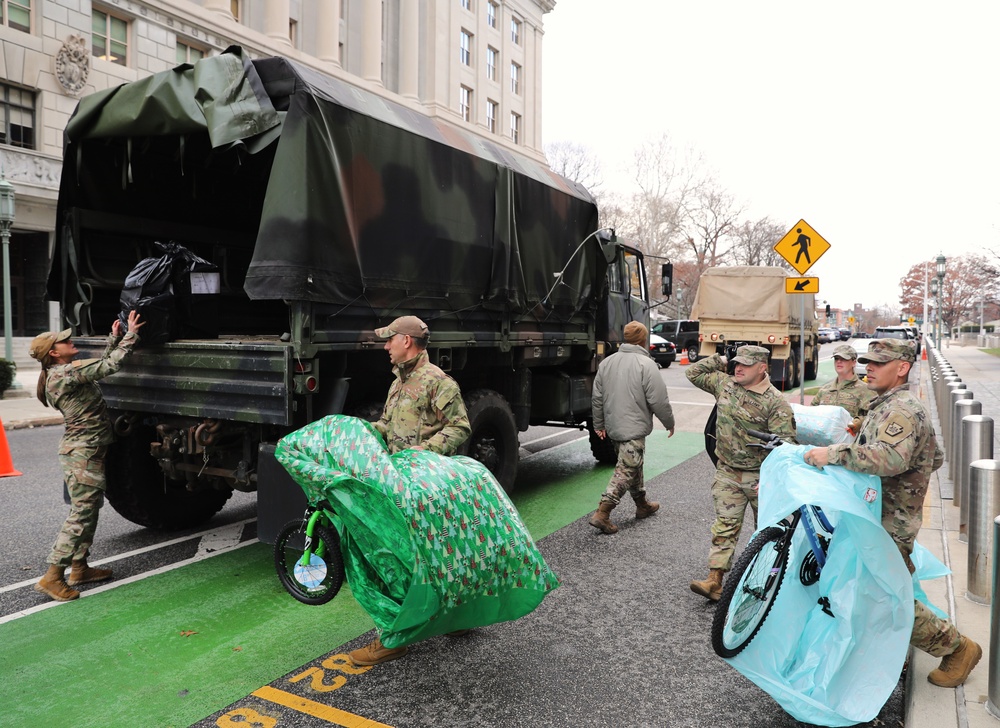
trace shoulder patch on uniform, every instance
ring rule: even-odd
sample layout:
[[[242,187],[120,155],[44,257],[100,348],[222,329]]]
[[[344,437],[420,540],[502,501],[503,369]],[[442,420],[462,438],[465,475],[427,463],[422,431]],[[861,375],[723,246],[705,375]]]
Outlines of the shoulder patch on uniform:
[[[909,419],[898,413],[894,413],[878,428],[876,440],[892,445],[897,444],[907,438],[913,431],[913,426]]]

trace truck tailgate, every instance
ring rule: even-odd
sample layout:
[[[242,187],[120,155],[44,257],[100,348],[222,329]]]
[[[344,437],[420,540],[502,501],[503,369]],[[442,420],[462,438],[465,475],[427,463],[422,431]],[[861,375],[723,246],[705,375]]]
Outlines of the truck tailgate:
[[[140,344],[117,373],[101,381],[100,386],[109,407],[116,410],[178,415],[287,426],[292,423],[292,348],[291,344],[229,341],[199,341],[174,342],[146,349]],[[106,344],[106,338],[73,338],[81,353],[78,358],[101,357]]]

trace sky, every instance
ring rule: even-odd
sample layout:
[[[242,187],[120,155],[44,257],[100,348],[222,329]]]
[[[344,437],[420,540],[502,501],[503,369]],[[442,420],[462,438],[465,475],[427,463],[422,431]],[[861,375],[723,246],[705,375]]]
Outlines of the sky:
[[[1000,41],[1000,2],[989,0],[942,2],[875,0],[828,3],[718,0],[558,0],[554,10],[544,16],[542,113],[543,143],[570,142],[590,148],[602,165],[605,191],[630,192],[627,169],[640,142],[668,133],[677,149],[690,145],[703,155],[721,185],[745,205],[748,219],[767,217],[789,229],[802,218],[831,245],[806,275],[819,277],[819,298],[837,308],[899,306],[899,281],[913,265],[936,258],[1000,250]]]

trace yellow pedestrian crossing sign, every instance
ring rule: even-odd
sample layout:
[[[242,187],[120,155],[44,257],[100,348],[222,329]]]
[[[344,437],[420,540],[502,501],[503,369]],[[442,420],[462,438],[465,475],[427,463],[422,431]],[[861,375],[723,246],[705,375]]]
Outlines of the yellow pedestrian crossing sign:
[[[819,277],[788,277],[786,280],[786,293],[810,293],[814,294],[819,293]]]
[[[802,219],[772,248],[801,275],[805,274],[808,269],[830,248],[830,244]]]

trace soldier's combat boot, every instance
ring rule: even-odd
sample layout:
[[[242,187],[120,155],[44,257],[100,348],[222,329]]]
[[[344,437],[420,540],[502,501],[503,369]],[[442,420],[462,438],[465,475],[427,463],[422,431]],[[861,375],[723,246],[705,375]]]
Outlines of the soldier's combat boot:
[[[657,502],[647,501],[645,494],[644,494],[634,499],[636,506],[636,511],[635,515],[636,519],[643,519],[648,517],[655,513],[660,508],[660,504]]]
[[[618,532],[618,527],[610,521],[610,514],[616,504],[610,501],[602,500],[598,508],[589,520],[589,524],[606,534],[613,534]]]
[[[962,636],[960,646],[954,653],[944,656],[938,668],[928,673],[928,681],[938,686],[952,688],[964,683],[982,656],[982,648],[977,643],[966,637]]]
[[[693,592],[702,596],[712,601],[719,601],[722,593],[722,584],[725,572],[723,569],[711,569],[708,578],[703,581],[692,581],[689,586]]]
[[[70,588],[64,580],[64,568],[57,565],[49,565],[47,572],[33,588],[37,591],[43,593],[55,600],[62,602],[76,599],[80,596],[79,592]]]
[[[67,581],[68,585],[73,586],[82,584],[99,582],[109,580],[112,576],[112,570],[108,569],[99,569],[88,566],[86,559],[72,561],[70,575]]]

